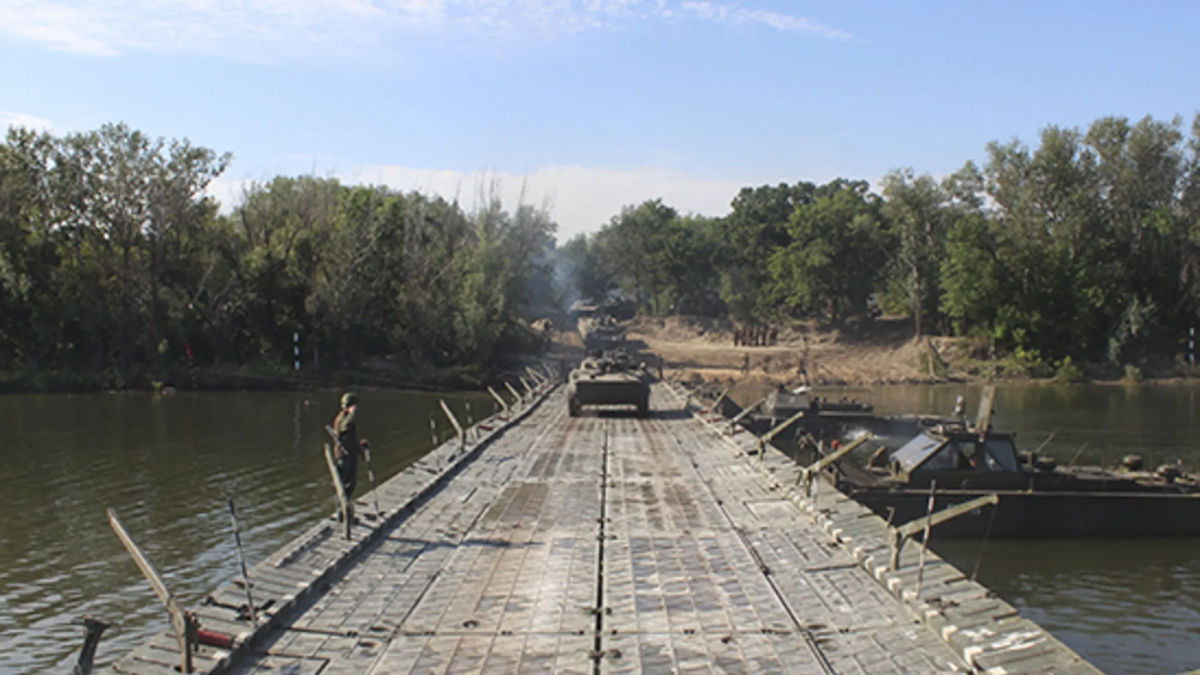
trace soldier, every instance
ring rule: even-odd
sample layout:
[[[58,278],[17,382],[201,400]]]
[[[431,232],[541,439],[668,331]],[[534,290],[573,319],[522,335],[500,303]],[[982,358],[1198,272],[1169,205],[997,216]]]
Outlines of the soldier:
[[[357,437],[356,416],[358,397],[354,392],[347,392],[341,397],[340,404],[341,408],[332,425],[337,437],[336,457],[339,476],[348,499],[352,498],[356,484],[357,470],[357,458],[369,447],[368,440]]]

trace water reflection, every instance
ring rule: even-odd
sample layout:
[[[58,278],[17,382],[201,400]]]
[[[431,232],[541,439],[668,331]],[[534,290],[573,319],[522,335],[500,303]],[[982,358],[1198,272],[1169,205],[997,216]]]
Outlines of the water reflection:
[[[96,663],[102,667],[168,625],[166,613],[106,523],[103,509],[113,507],[130,533],[184,604],[193,604],[238,571],[226,499],[236,499],[248,565],[256,563],[304,528],[333,511],[333,498],[321,450],[327,424],[337,410],[337,393],[183,393],[168,397],[139,394],[0,397],[0,413],[9,433],[0,448],[0,508],[5,515],[0,529],[0,672],[69,671],[82,640],[82,630],[71,622],[86,613],[113,623],[100,644]],[[424,419],[433,412],[442,415],[436,394],[364,391],[359,430],[372,441],[373,466],[380,480],[402,469],[431,447]],[[485,401],[484,395],[445,396],[458,415],[466,400]]]
[[[1200,666],[1200,540],[1030,541],[994,540],[987,543],[979,573],[980,581],[1017,606],[1025,616],[1040,624],[1106,672],[1135,673],[1183,672]],[[1017,433],[1022,449],[1034,448],[1049,438],[1043,451],[1064,463],[1116,465],[1125,454],[1141,454],[1150,466],[1180,458],[1189,472],[1200,472],[1200,428],[1195,415],[1196,387],[1187,385],[1093,386],[1013,385],[999,387],[994,426]],[[965,394],[970,412],[977,406],[981,387],[956,385],[931,387],[887,387],[859,391],[883,413],[919,412],[945,414],[952,409],[955,396]],[[938,540],[935,533],[932,548],[969,573],[976,561],[980,542]]]
[[[1184,672],[1200,666],[1200,648],[1196,640],[1200,627],[1200,541],[1002,541],[989,541],[981,566],[979,580],[1019,608],[1022,614],[1040,624],[1107,672],[1138,673]],[[939,541],[935,537],[933,549],[964,570],[973,565],[978,551],[977,542]]]
[[[0,415],[8,432],[0,451],[0,612],[0,672],[68,671],[83,635],[70,621],[87,613],[114,622],[101,643],[96,662],[103,666],[168,625],[166,614],[105,522],[103,509],[111,505],[184,604],[192,604],[238,572],[226,501],[231,495],[237,502],[248,564],[253,564],[335,508],[321,451],[325,426],[337,410],[337,392],[148,395],[0,396]],[[1200,541],[1025,542],[993,540],[985,550],[979,579],[1107,672],[1138,673],[1176,672],[1200,666]],[[1035,447],[1054,433],[1044,451],[1065,463],[1078,453],[1077,463],[1116,463],[1124,453],[1141,453],[1150,464],[1181,456],[1188,470],[1200,470],[1200,432],[1193,386],[1044,386],[1001,386],[995,426],[1017,432],[1021,448]],[[395,392],[365,392],[360,427],[370,440],[377,479],[394,474],[453,431],[433,395]],[[979,402],[979,387],[952,386],[859,388],[836,392],[873,403],[881,413],[950,413],[957,395],[965,394],[970,412]],[[974,566],[980,542],[939,541],[935,533],[933,547],[968,571]],[[476,413],[495,405],[487,394],[446,399],[465,420],[467,399]]]

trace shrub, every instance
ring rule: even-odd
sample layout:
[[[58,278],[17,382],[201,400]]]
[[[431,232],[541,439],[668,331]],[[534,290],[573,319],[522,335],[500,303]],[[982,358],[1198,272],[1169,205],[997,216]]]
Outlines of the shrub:
[[[1017,346],[1004,363],[1004,368],[1006,372],[1016,376],[1045,377],[1050,375],[1050,368],[1042,358],[1039,349],[1027,349]]]
[[[1056,363],[1056,368],[1054,376],[1055,381],[1062,383],[1071,383],[1081,381],[1084,377],[1081,368],[1073,362],[1070,356],[1066,356],[1061,360]]]

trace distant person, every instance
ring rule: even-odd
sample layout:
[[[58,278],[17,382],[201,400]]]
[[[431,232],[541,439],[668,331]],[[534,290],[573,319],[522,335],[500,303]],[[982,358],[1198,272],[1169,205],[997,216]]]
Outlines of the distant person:
[[[347,392],[341,397],[340,404],[341,408],[332,425],[337,437],[336,457],[338,474],[348,499],[352,498],[356,484],[358,456],[363,455],[369,446],[367,439],[359,439],[356,424],[356,415],[358,404],[358,396],[352,392]]]

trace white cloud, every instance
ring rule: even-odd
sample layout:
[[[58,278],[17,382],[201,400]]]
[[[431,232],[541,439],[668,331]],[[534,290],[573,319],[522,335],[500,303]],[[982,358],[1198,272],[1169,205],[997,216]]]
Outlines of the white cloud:
[[[683,1],[680,7],[701,19],[721,23],[758,24],[786,32],[808,33],[831,39],[845,40],[853,37],[849,32],[828,26],[808,17],[801,17],[760,9],[745,8],[740,6],[704,1]]]
[[[236,206],[242,203],[246,192],[255,181],[249,178],[233,179],[222,176],[210,181],[204,193],[216,199],[220,204],[222,213],[228,213]]]
[[[522,203],[546,207],[559,226],[557,237],[561,243],[579,234],[595,232],[623,207],[658,198],[681,213],[718,216],[728,213],[730,202],[742,187],[760,183],[749,180],[710,179],[654,168],[625,170],[574,166],[550,166],[525,174],[485,171],[466,172],[385,165],[361,167],[334,175],[343,183],[384,185],[405,192],[413,191],[457,202],[469,210],[495,194],[510,211]],[[210,184],[207,192],[222,203],[222,210],[227,212],[240,202],[252,180],[221,178]]]
[[[0,129],[4,129],[10,127],[23,127],[37,131],[51,131],[54,127],[52,122],[43,118],[28,114],[8,111],[0,111]]]
[[[576,166],[550,166],[525,174],[479,171],[470,173],[391,166],[367,166],[339,176],[344,182],[360,184],[382,184],[399,190],[435,194],[471,209],[492,193],[496,193],[510,210],[521,202],[546,207],[559,226],[557,235],[560,243],[578,234],[595,232],[623,207],[658,198],[681,213],[719,216],[729,212],[729,204],[740,188],[749,183],[743,181],[702,178],[659,169],[622,170]]]
[[[834,39],[846,39],[850,34],[808,18],[734,4],[705,1],[679,0],[176,0],[168,3],[160,0],[0,0],[0,33],[82,55],[111,56],[130,51],[210,53],[257,59],[363,51],[402,41],[397,38],[414,31],[531,35],[556,35],[627,26],[635,22],[697,20],[754,25]]]

